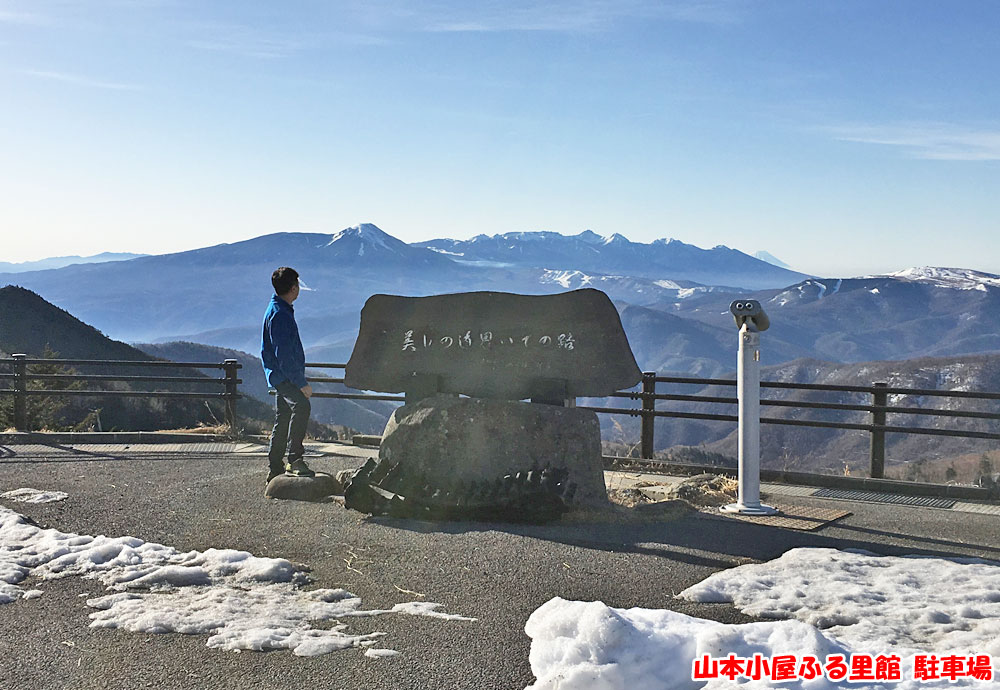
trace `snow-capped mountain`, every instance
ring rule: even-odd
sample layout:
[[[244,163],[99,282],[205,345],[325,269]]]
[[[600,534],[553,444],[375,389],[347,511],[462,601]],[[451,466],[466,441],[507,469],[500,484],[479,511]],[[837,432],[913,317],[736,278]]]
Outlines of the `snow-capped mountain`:
[[[756,258],[781,268],[790,269],[791,271],[791,266],[777,258],[772,254],[764,250],[759,250],[752,255]]]
[[[407,262],[431,263],[443,265],[435,254],[409,245],[383,231],[373,224],[363,223],[343,230],[333,235],[320,249],[324,258],[337,258],[343,260],[361,260],[369,262],[373,260],[399,260]]]
[[[704,285],[725,285],[753,289],[762,289],[780,287],[799,281],[809,276],[772,265],[736,250],[721,245],[707,250],[673,239],[659,239],[649,243],[632,242],[618,232],[606,238],[588,230],[568,236],[553,232],[521,232],[492,235],[478,235],[468,240],[440,239],[417,243],[413,245],[437,251],[459,262],[475,265],[517,266],[623,275],[659,280],[690,281]]]
[[[968,269],[931,267],[916,267],[889,274],[886,276],[908,281],[931,284],[937,287],[964,290],[974,290],[985,291],[990,288],[1000,288],[1000,275],[992,274]]]

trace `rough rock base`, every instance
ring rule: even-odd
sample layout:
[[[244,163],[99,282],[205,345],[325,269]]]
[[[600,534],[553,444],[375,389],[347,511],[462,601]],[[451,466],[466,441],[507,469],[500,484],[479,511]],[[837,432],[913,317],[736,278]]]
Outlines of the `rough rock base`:
[[[599,422],[594,411],[504,400],[435,396],[398,408],[385,426],[378,463],[400,464],[406,473],[420,476],[423,484],[445,488],[498,479],[504,475],[548,468],[565,468],[568,472],[568,481],[576,486],[573,502],[582,505],[608,505],[602,465]]]

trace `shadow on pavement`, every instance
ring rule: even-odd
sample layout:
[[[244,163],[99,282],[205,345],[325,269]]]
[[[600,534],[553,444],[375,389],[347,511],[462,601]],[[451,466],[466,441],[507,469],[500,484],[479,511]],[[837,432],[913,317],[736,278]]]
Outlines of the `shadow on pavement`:
[[[502,523],[430,522],[382,517],[368,519],[388,527],[420,533],[435,532],[453,534],[494,531],[596,550],[657,556],[688,564],[715,567],[730,567],[749,560],[765,561],[775,559],[790,549],[803,547],[864,550],[881,555],[917,555],[950,558],[973,556],[998,561],[1000,547],[919,535],[912,535],[838,523],[833,528],[858,533],[858,538],[825,535],[708,516],[692,512],[675,520],[653,524],[608,524],[596,523],[532,525]]]

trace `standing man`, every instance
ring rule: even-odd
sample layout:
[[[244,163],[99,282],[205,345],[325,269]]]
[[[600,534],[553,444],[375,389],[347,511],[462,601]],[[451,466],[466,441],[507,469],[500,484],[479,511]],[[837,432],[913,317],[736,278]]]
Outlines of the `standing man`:
[[[295,320],[292,304],[300,294],[299,275],[293,268],[281,267],[273,272],[271,281],[275,292],[265,313],[263,323],[261,357],[268,383],[276,390],[276,416],[269,447],[269,469],[268,482],[280,474],[309,477],[315,474],[302,459],[304,452],[303,443],[310,414],[312,389],[305,378],[305,356]],[[287,462],[283,462],[286,446],[288,450]]]

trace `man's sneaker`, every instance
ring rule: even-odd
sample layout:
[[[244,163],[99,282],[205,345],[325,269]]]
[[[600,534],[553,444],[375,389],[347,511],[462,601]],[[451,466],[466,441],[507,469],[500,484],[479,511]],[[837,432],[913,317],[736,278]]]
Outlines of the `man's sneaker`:
[[[270,484],[273,479],[284,474],[284,471],[276,471],[272,469],[269,472],[267,477],[266,484]]]
[[[315,472],[310,469],[302,459],[297,459],[285,464],[285,474],[290,476],[307,477],[311,477],[315,475]]]

